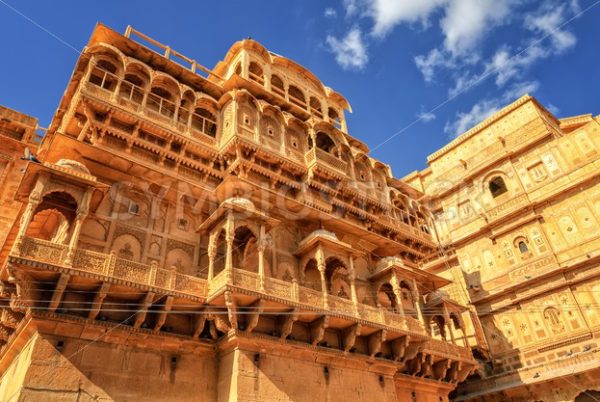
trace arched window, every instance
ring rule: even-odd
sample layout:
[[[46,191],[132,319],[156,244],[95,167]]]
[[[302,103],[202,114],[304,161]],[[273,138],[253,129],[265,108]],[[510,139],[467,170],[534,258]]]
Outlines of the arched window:
[[[279,76],[273,74],[271,77],[271,90],[280,96],[285,98],[285,91],[284,84],[282,80]]]
[[[216,135],[217,125],[215,116],[208,110],[204,108],[196,108],[193,114],[192,113],[191,128],[195,130],[214,138]]]
[[[319,100],[315,97],[310,97],[310,101],[309,102],[312,113],[316,115],[320,118],[323,118],[323,116],[321,104]]]
[[[504,181],[500,176],[497,176],[490,180],[488,187],[489,186],[490,194],[495,198],[507,192],[508,191],[506,185]]]
[[[290,98],[290,102],[291,102],[302,108],[306,108],[306,102],[305,97],[302,91],[297,87],[293,85],[290,85],[288,89],[288,93]]]
[[[335,144],[333,140],[326,134],[322,132],[318,132],[316,136],[316,147],[325,151],[329,153],[332,153],[334,148],[335,148]]]
[[[156,86],[151,89],[146,103],[146,107],[150,110],[159,114],[166,117],[171,118],[174,116],[175,109],[174,96],[167,90],[161,87],[156,87]]]
[[[526,245],[525,241],[521,240],[518,244],[519,251],[523,254],[525,254],[529,252],[527,244]]]
[[[112,92],[115,88],[118,81],[116,75],[117,69],[115,65],[105,60],[99,60],[95,65],[92,70],[89,81],[93,84],[104,89]]]
[[[328,110],[328,116],[330,120],[330,121],[336,128],[341,129],[341,120],[339,114],[335,109],[330,107]]]
[[[251,62],[249,65],[249,78],[254,81],[260,84],[260,85],[264,85],[263,70],[256,62]]]

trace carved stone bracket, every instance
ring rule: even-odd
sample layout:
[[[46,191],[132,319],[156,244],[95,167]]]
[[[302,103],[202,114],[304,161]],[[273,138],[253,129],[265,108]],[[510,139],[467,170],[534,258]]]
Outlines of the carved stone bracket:
[[[154,292],[148,292],[145,296],[140,305],[139,311],[136,314],[135,320],[133,326],[135,328],[140,328],[146,319],[148,310],[152,304],[154,300],[155,294]]]
[[[199,338],[205,326],[206,321],[207,319],[207,315],[203,312],[198,312],[195,317],[194,320],[192,337],[196,339]]]
[[[311,325],[311,343],[315,346],[323,340],[325,333],[326,328],[328,327],[329,321],[329,316],[324,316],[314,321]]]
[[[387,330],[381,330],[370,335],[368,339],[368,344],[369,354],[372,358],[381,351],[381,347],[386,338],[387,334]]]
[[[433,371],[433,376],[436,380],[440,381],[445,379],[446,377],[447,372],[451,365],[451,361],[447,359],[443,359],[433,364],[432,373]]]
[[[422,352],[424,348],[425,344],[425,341],[420,341],[418,342],[410,343],[406,348],[404,357],[402,361],[407,361],[413,359],[417,356],[417,354]]]
[[[58,280],[51,298],[48,308],[48,312],[53,312],[57,309],[60,304],[63,295],[68,283],[70,279],[70,275],[62,273]]]
[[[224,294],[225,302],[227,308],[229,324],[234,330],[238,330],[238,321],[237,306],[233,297],[233,293],[227,290]]]
[[[249,307],[252,309],[248,315],[248,319],[246,324],[245,331],[248,333],[252,332],[257,325],[259,320],[260,315],[264,309],[265,301],[262,299],[260,299]]]
[[[359,336],[362,326],[361,324],[355,324],[345,330],[343,336],[343,340],[344,352],[348,352],[354,347],[357,336]]]
[[[89,313],[88,318],[92,320],[96,319],[97,316],[102,306],[103,301],[106,297],[111,284],[105,281],[96,292]]]
[[[290,311],[284,316],[281,324],[281,328],[280,339],[284,340],[291,334],[293,327],[294,322],[297,321],[299,313],[298,308],[294,308],[294,309]]]
[[[173,301],[173,296],[167,296],[162,310],[158,315],[156,323],[154,327],[154,332],[159,332],[162,327],[166,321],[167,315],[170,310],[171,310]]]
[[[409,345],[410,341],[410,335],[405,335],[393,340],[390,344],[394,361],[404,361],[405,354]]]

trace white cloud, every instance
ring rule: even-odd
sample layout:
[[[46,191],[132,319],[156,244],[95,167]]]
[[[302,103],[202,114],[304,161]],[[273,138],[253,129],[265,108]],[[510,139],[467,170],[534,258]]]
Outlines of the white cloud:
[[[426,25],[430,14],[448,1],[446,0],[367,0],[362,3],[366,5],[365,14],[371,17],[374,22],[372,33],[377,36],[382,37],[388,33],[397,25],[403,23],[414,23],[419,22]]]
[[[448,68],[453,67],[453,63],[451,58],[446,57],[443,52],[436,48],[434,48],[426,55],[419,55],[414,58],[415,63],[421,72],[426,82],[434,81],[435,72],[438,67],[443,66]]]
[[[330,35],[327,36],[326,40],[331,50],[335,55],[336,60],[341,67],[345,69],[362,69],[368,61],[368,56],[366,47],[362,35],[361,30],[357,27],[353,27],[344,38],[338,39]]]
[[[502,101],[506,103],[511,102],[517,99],[526,94],[531,94],[537,91],[539,87],[539,81],[525,81],[523,82],[519,82],[512,85],[503,93],[502,97]]]
[[[553,104],[549,103],[547,106],[547,108],[552,114],[556,116],[557,115],[560,113],[560,108],[556,106]]]
[[[467,112],[459,112],[457,115],[457,119],[453,122],[446,122],[444,128],[444,132],[454,137],[457,137],[475,125],[488,117],[500,109],[500,105],[498,101],[494,99],[487,99],[477,103]]]
[[[453,0],[448,3],[444,16],[440,22],[441,27],[445,37],[444,42],[444,48],[454,55],[461,55],[475,46],[482,38],[487,31],[494,27],[506,22],[511,6],[515,2],[511,0]]]
[[[446,122],[443,131],[453,137],[457,137],[507,105],[527,93],[531,94],[539,88],[539,82],[535,81],[524,81],[512,85],[500,96],[496,98],[485,99],[475,104],[469,111],[457,113],[456,118],[453,122]]]
[[[416,117],[420,120],[426,123],[431,121],[435,119],[436,117],[437,116],[433,113],[429,111],[425,111],[423,110],[419,113],[418,113]]]
[[[563,30],[560,27],[566,19],[567,8],[564,4],[557,7],[546,6],[538,13],[527,15],[525,19],[525,25],[528,29],[546,36],[550,36],[552,43],[554,52],[560,53],[568,49],[576,44],[576,38],[571,32]]]
[[[337,17],[337,13],[336,10],[330,7],[328,8],[326,8],[324,12],[324,16],[328,18],[335,18]]]

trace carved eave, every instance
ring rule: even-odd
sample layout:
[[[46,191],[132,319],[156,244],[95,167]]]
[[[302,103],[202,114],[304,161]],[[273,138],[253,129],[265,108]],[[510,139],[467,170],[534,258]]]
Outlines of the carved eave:
[[[59,177],[62,181],[80,186],[84,185],[101,192],[108,191],[109,185],[97,181],[96,177],[48,162],[38,163],[30,162],[26,165],[24,174],[16,192],[15,199],[19,201],[26,202],[37,180],[41,175],[46,174],[52,176]],[[95,209],[94,200],[99,203],[103,197],[92,197],[91,209]]]
[[[306,254],[315,248],[320,244],[326,249],[339,252],[346,255],[350,255],[357,257],[364,255],[364,252],[360,251],[348,244],[337,239],[333,233],[330,234],[323,230],[319,231],[316,231],[310,234],[299,243],[299,246],[293,254],[297,256],[301,256]]]
[[[243,202],[238,203],[234,201],[236,197],[233,197],[222,202],[212,214],[197,227],[196,231],[200,233],[207,233],[226,216],[229,211],[231,211],[244,217],[244,219],[250,219],[265,224],[268,229],[278,225],[281,221],[275,219]],[[251,204],[249,200],[242,198],[238,199],[246,201]]]
[[[395,272],[399,277],[415,279],[419,287],[420,287],[427,293],[433,290],[441,288],[452,283],[452,281],[442,277],[420,269],[406,265],[400,258],[385,258],[376,267],[375,272],[368,278],[371,280],[375,280]]]
[[[468,310],[466,306],[464,306],[453,300],[444,292],[432,292],[428,294],[427,299],[425,305],[427,308],[438,307],[442,307],[446,308],[448,312],[452,312],[461,313]]]

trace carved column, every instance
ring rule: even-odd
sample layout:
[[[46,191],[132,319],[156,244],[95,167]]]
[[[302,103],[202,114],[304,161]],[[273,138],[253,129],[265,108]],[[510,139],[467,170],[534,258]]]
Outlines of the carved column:
[[[216,235],[211,235],[209,239],[209,242],[207,252],[209,261],[208,264],[208,279],[209,281],[213,279],[214,277],[214,269],[215,259],[217,252],[217,246],[216,241],[217,243],[218,239]]]
[[[325,308],[328,308],[328,292],[326,276],[326,265],[325,260],[324,253],[321,246],[319,245],[316,252],[316,257],[318,270],[320,274],[322,295]]]
[[[446,328],[445,330],[449,333],[451,342],[456,345],[456,342],[452,328],[452,321],[451,319],[446,305],[444,305],[443,308],[443,315],[445,323]]]
[[[265,232],[265,226],[261,224],[260,229],[258,245],[258,271],[260,291],[265,291],[265,268],[264,253],[268,246],[269,241]]]
[[[26,208],[21,218],[19,230],[17,234],[16,239],[13,245],[13,253],[20,255],[20,249],[28,227],[33,217],[33,213],[39,204],[40,200],[32,199],[30,199],[26,206]]]
[[[356,282],[355,284],[356,277],[354,265],[353,256],[349,254],[349,266],[350,276],[351,298],[354,305],[355,311],[358,316],[358,299],[356,289]]]
[[[413,289],[412,294],[413,298],[413,302],[417,311],[417,315],[420,322],[426,327],[426,323],[423,316],[421,306],[421,298],[418,289],[416,280],[413,279]]]
[[[67,265],[72,265],[81,229],[83,222],[88,213],[78,212],[75,220],[74,225],[73,231],[69,243],[67,254],[64,262],[66,266]]]
[[[231,280],[233,276],[233,252],[234,232],[234,228],[233,215],[232,211],[229,211],[227,218],[225,239],[226,243],[225,268],[227,277]]]
[[[394,272],[390,278],[390,282],[392,287],[396,302],[396,310],[400,315],[404,317],[406,315],[405,314],[402,301],[402,294],[400,285],[399,280],[395,272]]]
[[[67,253],[65,260],[65,265],[70,265],[72,264],[80,233],[83,222],[86,217],[87,217],[91,195],[92,190],[88,189],[85,193],[82,200],[81,204],[78,208],[73,230],[71,236]]]
[[[12,250],[18,254],[20,254],[20,250],[23,239],[24,238],[28,227],[34,215],[35,210],[41,201],[44,188],[48,178],[45,176],[39,179],[29,196],[29,200],[22,215],[18,232]]]

